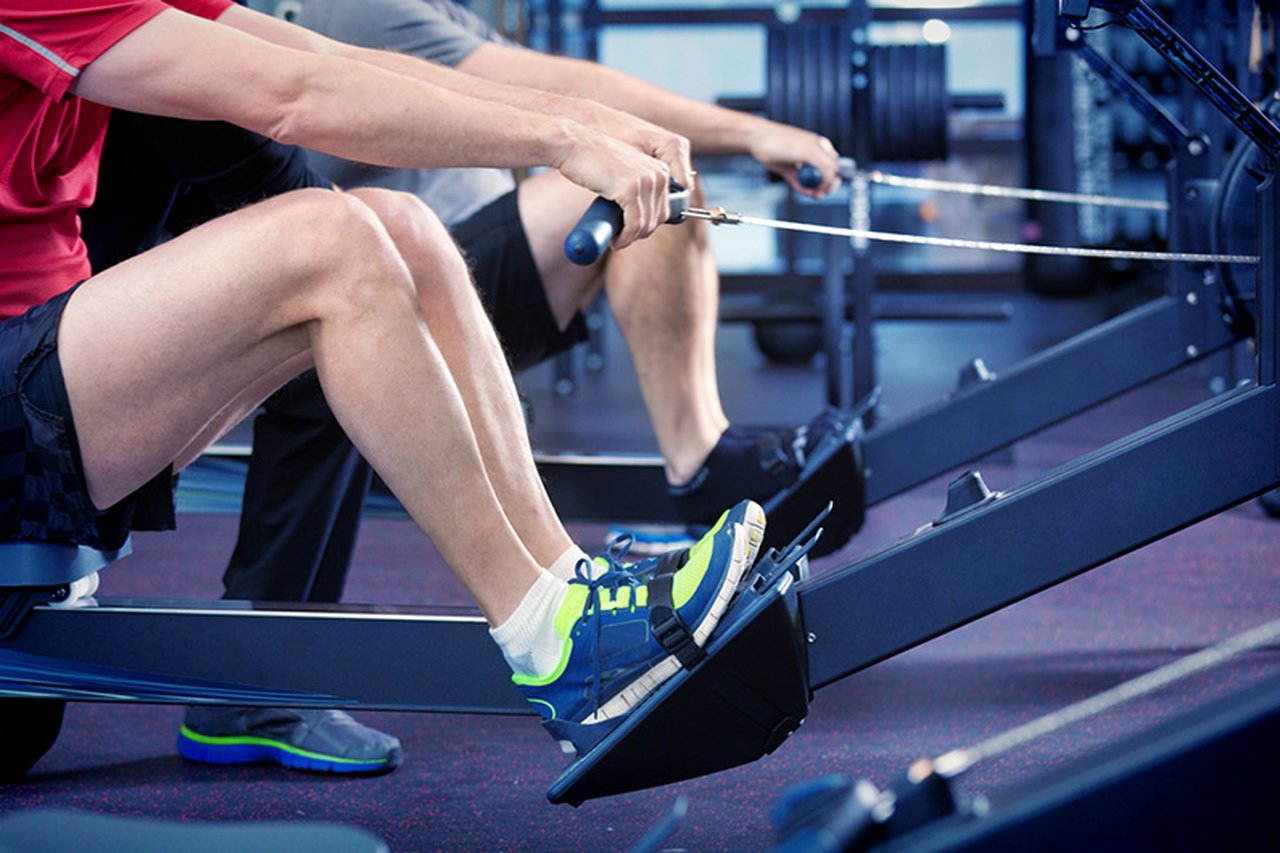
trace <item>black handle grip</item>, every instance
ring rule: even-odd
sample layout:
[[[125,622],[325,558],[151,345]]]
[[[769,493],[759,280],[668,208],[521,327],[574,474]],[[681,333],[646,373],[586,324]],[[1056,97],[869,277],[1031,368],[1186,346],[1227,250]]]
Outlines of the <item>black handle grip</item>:
[[[566,257],[575,264],[586,266],[596,262],[612,242],[623,224],[623,214],[621,208],[611,200],[599,197],[592,203],[566,238],[564,246]],[[685,212],[689,206],[689,190],[672,179],[669,186],[669,213],[668,224],[683,222]]]

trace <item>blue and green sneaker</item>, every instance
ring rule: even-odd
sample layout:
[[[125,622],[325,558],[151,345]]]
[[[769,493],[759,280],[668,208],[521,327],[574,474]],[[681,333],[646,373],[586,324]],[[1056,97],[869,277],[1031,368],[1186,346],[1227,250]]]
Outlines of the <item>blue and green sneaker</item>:
[[[702,539],[690,548],[624,566],[611,552],[607,571],[592,579],[593,565],[583,560],[555,619],[555,629],[564,642],[559,666],[548,677],[513,676],[513,680],[541,714],[544,726],[570,751],[588,748],[665,680],[702,658],[702,649],[734,595],[740,580],[755,560],[765,530],[765,511],[753,501],[744,501],[722,515]]]

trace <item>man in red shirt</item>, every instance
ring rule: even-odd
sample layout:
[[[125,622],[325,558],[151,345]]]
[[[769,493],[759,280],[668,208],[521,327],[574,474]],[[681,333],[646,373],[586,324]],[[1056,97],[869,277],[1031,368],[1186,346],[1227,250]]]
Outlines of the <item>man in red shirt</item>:
[[[695,547],[663,562],[663,573],[614,566],[601,577],[564,530],[538,478],[509,370],[460,257],[438,220],[416,198],[386,191],[299,191],[223,217],[93,277],[86,266],[75,213],[90,202],[108,107],[197,119],[223,119],[286,142],[372,163],[405,167],[548,166],[623,207],[618,249],[653,232],[666,216],[667,178],[691,182],[687,141],[654,126],[589,102],[482,81],[394,53],[310,50],[291,25],[220,0],[0,0],[0,304],[10,319],[0,324],[0,539],[41,539],[114,547],[136,522],[140,488],[167,479],[287,379],[314,365],[336,417],[477,600],[522,689],[550,723],[613,724],[680,665],[650,632],[604,630],[648,619],[648,600],[675,612],[688,638],[704,644],[761,541],[764,513],[749,501],[732,508]]]

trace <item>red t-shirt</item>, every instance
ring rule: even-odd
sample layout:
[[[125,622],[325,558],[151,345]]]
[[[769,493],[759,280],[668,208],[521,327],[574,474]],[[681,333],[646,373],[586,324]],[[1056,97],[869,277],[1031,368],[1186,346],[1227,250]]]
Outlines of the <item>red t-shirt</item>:
[[[0,319],[16,315],[60,293],[90,274],[85,247],[80,237],[78,211],[92,204],[109,109],[66,93],[81,70],[126,35],[170,6],[213,20],[233,4],[229,0],[0,0]]]

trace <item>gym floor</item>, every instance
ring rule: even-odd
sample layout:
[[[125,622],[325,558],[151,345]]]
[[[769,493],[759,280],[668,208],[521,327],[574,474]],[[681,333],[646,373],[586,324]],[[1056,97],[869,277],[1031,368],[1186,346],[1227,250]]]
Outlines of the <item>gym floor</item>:
[[[384,778],[338,779],[265,767],[214,768],[187,764],[172,749],[182,710],[170,706],[70,705],[61,739],[24,780],[0,791],[0,813],[45,806],[185,821],[321,820],[359,826],[384,839],[393,850],[628,850],[683,795],[689,814],[667,844],[668,850],[767,850],[771,845],[770,808],[787,786],[835,772],[887,785],[916,759],[974,743],[1275,617],[1280,527],[1252,501],[830,686],[816,695],[807,723],[773,755],[750,765],[676,785],[570,807],[549,805],[543,793],[565,763],[557,748],[530,718],[366,713],[361,718],[402,738],[405,766]],[[1114,295],[1052,300],[1003,293],[1015,310],[1004,322],[885,322],[876,327],[885,417],[935,399],[952,388],[961,363],[980,355],[994,372],[1105,317],[1114,308]],[[1280,672],[1280,656],[1268,649],[1248,655],[979,765],[961,780],[964,791],[999,799],[1001,791],[1128,735]],[[548,449],[652,450],[652,442],[623,348],[608,334],[604,371],[584,374],[575,396],[556,397],[549,368],[524,375],[520,383],[533,408],[535,445]],[[1013,486],[1207,396],[1211,372],[1194,367],[1058,426],[978,465],[993,490]],[[183,514],[178,533],[137,535],[134,556],[105,573],[102,594],[216,598],[236,527],[230,515]],[[466,595],[410,523],[401,519],[366,519],[346,601],[466,603]],[[822,377],[814,367],[772,366],[755,351],[747,328],[729,325],[720,338],[722,390],[731,417],[745,423],[778,423],[819,409]],[[946,476],[871,509],[866,529],[841,552],[813,565],[819,573],[895,541],[941,513]],[[598,546],[604,527],[575,525],[573,530],[589,548]],[[432,648],[405,648],[388,654],[432,655]]]

